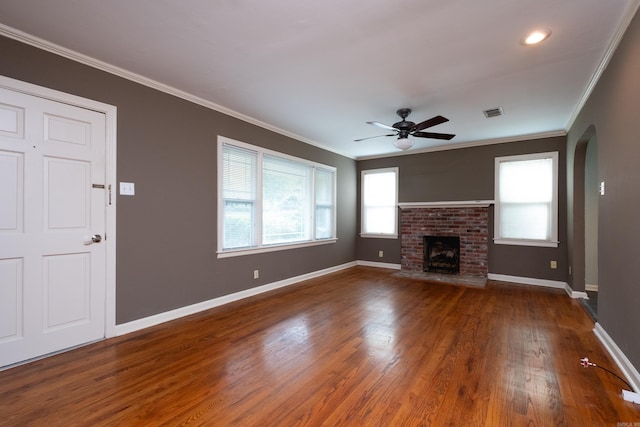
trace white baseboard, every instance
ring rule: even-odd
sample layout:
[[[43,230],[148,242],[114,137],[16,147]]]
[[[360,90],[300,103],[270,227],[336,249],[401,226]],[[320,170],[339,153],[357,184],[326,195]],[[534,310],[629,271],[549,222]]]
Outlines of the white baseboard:
[[[575,299],[579,298],[584,299],[589,299],[589,298],[586,292],[582,291],[575,291],[567,284],[565,288],[565,290],[570,297]]]
[[[599,323],[596,323],[593,331],[602,343],[633,388],[633,391],[640,392],[640,374],[636,368],[634,367],[626,356],[604,329]]]
[[[115,335],[119,336],[183,317],[236,301],[307,280],[352,267],[357,265],[357,261],[348,263],[313,272],[264,285],[194,304],[118,325],[116,325],[115,331]]]
[[[398,264],[387,263],[377,262],[368,261],[359,260],[356,265],[363,266],[392,269],[400,270],[402,265]]]
[[[599,292],[598,291],[598,285],[596,284],[585,284],[585,291]]]
[[[489,273],[487,277],[491,280],[510,282],[558,289],[564,289],[571,298],[588,298],[586,292],[574,291],[566,282],[543,279],[532,278]]]

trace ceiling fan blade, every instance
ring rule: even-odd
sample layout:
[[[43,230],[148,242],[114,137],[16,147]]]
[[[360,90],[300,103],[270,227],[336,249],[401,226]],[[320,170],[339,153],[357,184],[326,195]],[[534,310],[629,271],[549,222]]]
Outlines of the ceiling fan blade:
[[[411,131],[418,131],[447,122],[450,120],[440,115],[431,118],[415,125],[412,127]]]
[[[397,129],[391,126],[375,121],[370,121],[366,123],[380,128],[382,128],[388,130],[393,130],[393,131],[397,130]]]
[[[456,135],[452,134],[437,133],[427,132],[415,132],[411,135],[415,137],[427,138],[436,139],[451,140]]]
[[[380,135],[376,136],[368,137],[357,139],[354,140],[354,142],[358,142],[370,139],[378,138],[383,137],[396,136],[396,134],[388,134],[386,135]]]

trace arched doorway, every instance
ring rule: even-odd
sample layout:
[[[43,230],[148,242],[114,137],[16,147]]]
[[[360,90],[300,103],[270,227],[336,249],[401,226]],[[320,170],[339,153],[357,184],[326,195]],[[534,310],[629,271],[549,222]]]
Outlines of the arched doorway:
[[[594,126],[590,126],[576,145],[574,158],[573,201],[573,223],[574,227],[573,242],[573,283],[587,292],[589,299],[584,300],[585,306],[596,321],[597,319],[598,271],[598,214],[599,194],[598,169],[597,163],[598,151],[597,137]]]

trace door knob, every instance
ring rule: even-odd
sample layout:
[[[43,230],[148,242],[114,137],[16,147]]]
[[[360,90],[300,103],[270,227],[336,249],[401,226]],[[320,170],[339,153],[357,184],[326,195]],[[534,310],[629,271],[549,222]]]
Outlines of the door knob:
[[[98,243],[102,241],[102,239],[101,235],[97,234],[96,234],[92,236],[85,236],[84,240],[84,244],[87,245],[89,245],[93,243]]]

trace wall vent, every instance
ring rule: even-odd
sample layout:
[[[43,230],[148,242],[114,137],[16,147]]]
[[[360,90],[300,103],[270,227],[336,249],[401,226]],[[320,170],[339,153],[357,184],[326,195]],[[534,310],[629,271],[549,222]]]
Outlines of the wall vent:
[[[486,118],[489,118],[501,116],[503,114],[503,110],[502,107],[498,107],[496,108],[488,109],[483,111],[484,114]]]

